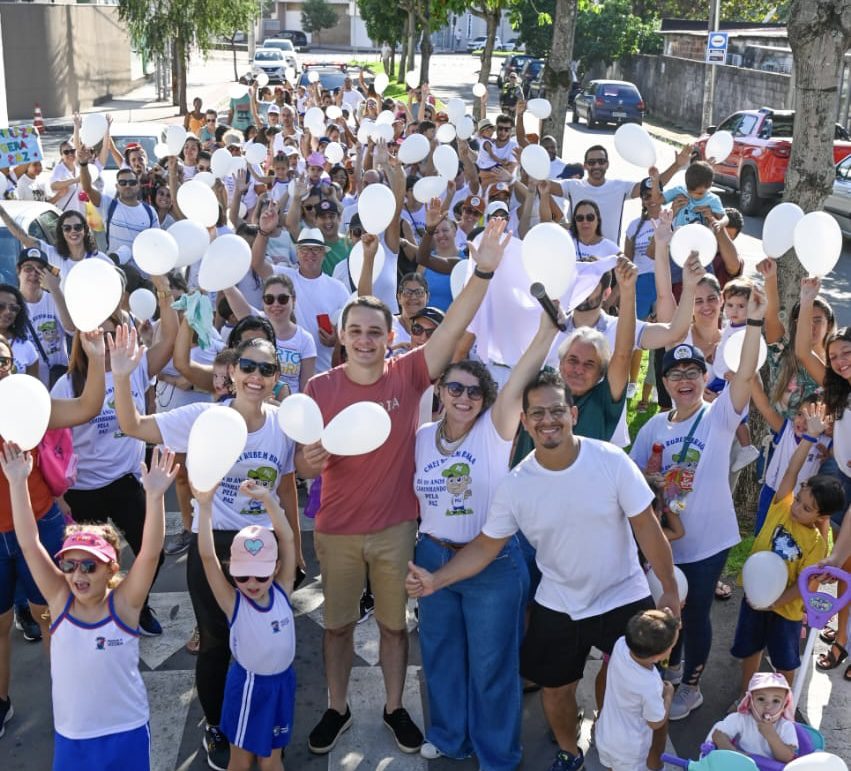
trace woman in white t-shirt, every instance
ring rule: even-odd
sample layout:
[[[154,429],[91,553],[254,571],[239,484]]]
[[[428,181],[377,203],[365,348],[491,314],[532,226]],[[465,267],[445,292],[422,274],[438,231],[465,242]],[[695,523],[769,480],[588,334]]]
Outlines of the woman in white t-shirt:
[[[27,339],[28,333],[28,311],[27,304],[19,290],[14,286],[7,284],[0,284],[0,335],[7,339],[11,345],[15,372],[38,377],[39,363],[38,353],[34,345]]]
[[[521,762],[520,736],[523,691],[518,674],[519,654],[529,577],[516,537],[483,572],[419,600],[419,635],[432,721],[420,754],[431,759],[439,757],[464,758],[475,752],[481,767],[491,769],[514,769]],[[414,562],[432,572],[444,564],[464,545],[480,535],[497,484],[508,474],[511,445],[519,424],[523,388],[540,369],[558,330],[544,315],[539,329],[498,396],[495,382],[483,364],[468,360],[449,365],[436,386],[445,411],[440,421],[426,424],[417,432],[414,485],[419,504],[421,522]]]
[[[131,396],[130,385],[144,352],[137,345],[135,330],[119,329],[110,350],[116,381],[116,406],[122,432],[155,445],[163,443],[178,452],[186,452],[190,431],[196,418],[209,408],[234,409],[245,421],[248,431],[245,448],[217,488],[213,502],[213,523],[215,549],[220,561],[229,559],[231,543],[239,530],[246,526],[257,525],[271,529],[271,521],[262,503],[240,492],[241,483],[250,479],[272,488],[293,529],[298,562],[303,568],[293,459],[294,443],[277,427],[277,408],[265,403],[273,391],[279,375],[277,353],[273,344],[261,339],[248,340],[237,348],[238,364],[229,368],[235,396],[218,407],[212,403],[197,403],[153,416],[144,416]],[[210,745],[227,744],[219,729],[225,682],[230,659],[228,620],[217,604],[205,575],[198,550],[197,535],[193,535],[187,559],[187,582],[200,633],[200,647],[196,669],[196,687],[207,722],[205,744],[210,753]],[[197,534],[197,506],[193,531]]]
[[[602,224],[599,206],[593,201],[585,199],[575,205],[571,220],[570,231],[573,236],[577,261],[592,261],[620,253],[620,249],[617,244],[602,236]]]
[[[392,347],[395,354],[411,348],[411,326],[414,316],[428,305],[429,296],[429,289],[428,282],[422,274],[416,273],[408,273],[403,276],[399,283],[399,287],[397,291],[397,299],[401,313],[394,315],[392,325],[393,338]]]

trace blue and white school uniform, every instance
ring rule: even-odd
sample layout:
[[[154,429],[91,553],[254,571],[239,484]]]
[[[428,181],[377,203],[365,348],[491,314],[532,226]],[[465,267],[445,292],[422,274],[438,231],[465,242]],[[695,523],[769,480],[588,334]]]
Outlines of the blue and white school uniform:
[[[295,652],[294,618],[288,596],[278,584],[272,583],[269,606],[263,608],[237,590],[233,615],[230,621],[230,644],[233,660],[227,675],[220,727],[230,743],[261,757],[269,757],[273,749],[285,747],[289,743],[292,732],[296,683],[293,663]]]
[[[109,615],[97,623],[85,623],[73,617],[69,611],[74,598],[70,593],[64,609],[51,627],[51,656],[52,696],[55,732],[54,771],[66,771],[73,768],[107,771],[150,771],[149,707],[145,686],[139,671],[139,631],[131,629],[116,615],[112,592],[108,599]]]

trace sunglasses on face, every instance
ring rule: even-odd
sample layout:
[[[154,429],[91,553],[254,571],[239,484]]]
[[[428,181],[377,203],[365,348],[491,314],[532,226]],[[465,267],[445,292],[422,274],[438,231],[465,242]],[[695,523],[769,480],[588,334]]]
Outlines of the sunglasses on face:
[[[85,226],[81,223],[75,223],[71,224],[62,224],[62,230],[64,233],[77,232],[82,232]]]
[[[99,563],[93,559],[84,559],[80,560],[68,559],[59,559],[58,566],[61,572],[65,574],[73,574],[78,567],[82,574],[90,574],[96,572]]]
[[[574,215],[575,222],[592,222],[596,221],[596,214],[590,213],[585,215],[581,214]]]
[[[411,334],[417,336],[424,335],[427,337],[431,337],[437,327],[430,328],[426,328],[422,325],[416,322],[411,324]]]
[[[0,303],[0,313],[7,311],[7,310],[16,315],[21,310],[21,306],[13,303]]]
[[[62,150],[62,155],[67,156],[75,155],[76,151],[73,149],[68,149]]]
[[[122,187],[131,186],[135,186],[138,184],[138,180],[134,179],[123,179],[117,181],[117,184]]]
[[[291,300],[290,295],[281,293],[276,295],[272,294],[264,294],[262,298],[265,305],[272,305],[276,302],[280,305],[285,305]]]
[[[263,377],[271,377],[278,375],[278,368],[276,364],[265,362],[257,362],[248,358],[240,358],[238,364],[240,371],[246,374],[251,374],[258,370]]]
[[[257,577],[245,576],[233,576],[235,582],[241,584],[245,583],[253,578],[256,582],[260,583],[264,583],[272,578],[272,576]]]
[[[471,400],[478,401],[483,398],[483,391],[480,385],[466,385],[453,381],[443,384],[451,397],[459,397],[466,391],[467,395]]]
[[[6,356],[0,356],[0,370],[4,370],[3,371],[11,369],[12,364],[13,362],[11,358]]]
[[[425,290],[421,288],[407,288],[402,290],[401,291],[401,295],[406,298],[417,298],[421,297],[425,295]]]
[[[585,161],[586,165],[591,166],[599,165],[600,166],[606,165],[608,163],[607,159],[595,158],[591,159],[588,159]]]

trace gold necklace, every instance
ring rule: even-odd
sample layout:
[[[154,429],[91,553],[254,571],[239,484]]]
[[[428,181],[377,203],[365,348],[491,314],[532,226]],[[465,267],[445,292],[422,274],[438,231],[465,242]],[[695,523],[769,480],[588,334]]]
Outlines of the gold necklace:
[[[444,415],[438,426],[435,436],[435,443],[437,451],[445,456],[451,456],[461,445],[472,429],[472,424],[458,439],[450,440],[446,434],[446,419]]]

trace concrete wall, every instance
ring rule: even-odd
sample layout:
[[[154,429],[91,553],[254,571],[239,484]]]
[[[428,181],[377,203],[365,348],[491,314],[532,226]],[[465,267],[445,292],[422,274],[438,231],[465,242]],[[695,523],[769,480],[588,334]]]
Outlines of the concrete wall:
[[[702,129],[701,123],[705,64],[695,60],[665,56],[636,55],[610,66],[602,76],[635,82],[642,94],[651,116],[678,127],[696,132]],[[744,109],[754,109],[765,106],[780,109],[788,108],[790,77],[786,75],[716,64],[716,83],[712,122],[716,124],[732,113]]]
[[[67,115],[75,110],[89,107],[114,94],[124,93],[132,87],[130,42],[128,34],[119,20],[117,6],[107,6],[0,3],[6,95],[9,120],[32,118],[34,101],[40,103],[45,118]]]

